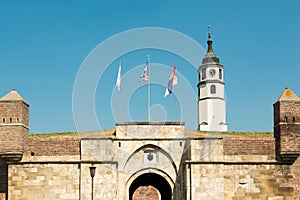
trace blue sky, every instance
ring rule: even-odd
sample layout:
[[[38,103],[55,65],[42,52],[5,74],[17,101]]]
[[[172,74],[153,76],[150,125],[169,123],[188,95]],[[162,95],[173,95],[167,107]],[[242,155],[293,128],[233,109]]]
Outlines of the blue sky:
[[[81,67],[88,55],[102,42],[114,35],[131,29],[147,27],[160,27],[177,31],[193,39],[206,49],[207,31],[208,23],[212,26],[211,30],[214,43],[214,50],[220,59],[225,68],[225,74],[227,109],[227,122],[230,131],[273,131],[273,104],[287,86],[300,96],[299,76],[300,72],[300,22],[300,2],[295,0],[279,1],[260,1],[256,0],[248,1],[136,1],[87,1],[5,1],[0,1],[0,96],[4,95],[13,88],[17,89],[30,105],[30,133],[77,131],[73,120],[72,99],[74,84]],[[110,103],[117,98],[112,95],[118,67],[121,59],[124,73],[128,72],[136,66],[141,72],[146,61],[146,56],[150,54],[151,62],[169,66],[170,73],[175,61],[178,66],[177,70],[193,85],[196,92],[197,74],[185,60],[176,55],[162,51],[150,49],[129,52],[119,57],[107,67],[105,74],[99,81],[95,95],[95,112],[103,129],[114,128],[114,120],[119,120],[118,116],[112,116]],[[138,90],[132,94],[128,108],[132,114],[133,120],[142,121],[147,120],[146,109],[145,86],[139,84],[137,79]],[[153,112],[163,110],[159,104],[166,107],[167,116],[167,120],[179,120],[173,108],[179,107],[170,96],[164,100],[160,95],[165,92],[163,87],[152,85]],[[191,122],[187,128],[194,129],[198,126]],[[196,104],[184,105],[197,110]],[[176,91],[185,90],[179,83]],[[203,58],[199,53],[199,64]],[[108,53],[113,50],[109,48]],[[154,93],[156,87],[158,92]]]

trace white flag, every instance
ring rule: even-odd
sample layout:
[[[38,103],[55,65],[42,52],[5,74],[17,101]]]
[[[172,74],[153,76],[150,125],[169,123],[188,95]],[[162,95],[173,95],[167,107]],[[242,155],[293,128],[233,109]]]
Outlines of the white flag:
[[[121,85],[121,64],[120,62],[119,71],[118,69],[118,74],[117,78],[116,85],[118,89],[118,91],[120,91]]]

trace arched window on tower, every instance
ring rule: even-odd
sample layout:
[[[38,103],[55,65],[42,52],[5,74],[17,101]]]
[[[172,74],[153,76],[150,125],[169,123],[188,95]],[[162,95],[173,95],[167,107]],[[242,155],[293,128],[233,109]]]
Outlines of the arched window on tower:
[[[219,79],[222,80],[222,69],[219,69]]]
[[[216,86],[215,85],[211,85],[210,90],[211,94],[216,94]]]
[[[206,69],[204,69],[206,68],[202,69],[202,80],[205,80],[206,78]]]

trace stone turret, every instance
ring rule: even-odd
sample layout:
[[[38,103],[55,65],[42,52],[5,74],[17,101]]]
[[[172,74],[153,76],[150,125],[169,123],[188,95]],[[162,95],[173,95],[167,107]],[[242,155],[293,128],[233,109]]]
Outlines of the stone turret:
[[[22,157],[24,150],[24,146],[28,137],[29,131],[29,106],[27,102],[23,99],[15,89],[13,90],[0,99],[0,159],[6,162],[13,162],[20,161]]]
[[[291,89],[286,88],[282,95],[279,98],[273,105],[274,111],[274,135],[276,143],[276,149],[277,159],[289,162],[294,162],[300,154],[300,98],[290,90]]]

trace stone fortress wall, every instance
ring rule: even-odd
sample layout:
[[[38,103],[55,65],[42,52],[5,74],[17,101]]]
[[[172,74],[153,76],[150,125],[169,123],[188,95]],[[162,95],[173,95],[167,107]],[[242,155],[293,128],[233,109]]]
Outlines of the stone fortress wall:
[[[275,141],[272,134],[268,133],[258,137],[253,133],[212,134],[184,130],[184,125],[179,123],[167,125],[163,124],[142,125],[141,124],[117,124],[116,130],[111,130],[109,135],[104,135],[100,132],[95,132],[80,138],[77,133],[45,135],[28,135],[28,145],[21,161],[17,163],[9,163],[7,168],[8,174],[2,174],[1,183],[8,183],[7,192],[10,199],[90,199],[91,189],[91,180],[88,167],[93,163],[97,167],[95,178],[95,199],[128,199],[128,184],[146,171],[152,171],[166,177],[172,185],[173,195],[177,199],[299,199],[299,158],[294,164],[284,163],[275,159]],[[149,162],[145,156],[150,152],[155,153],[156,160]],[[155,133],[157,137],[147,137],[148,133]],[[142,136],[134,138],[130,135],[138,135]]]
[[[91,179],[89,169],[91,165],[96,166],[96,173],[94,179],[94,199],[117,200],[136,200],[138,195],[145,195],[140,188],[149,185],[155,186],[152,192],[164,199],[188,200],[199,199],[300,199],[300,165],[299,152],[300,114],[291,110],[300,101],[298,97],[287,88],[283,94],[274,105],[274,133],[252,133],[206,132],[185,130],[183,122],[121,122],[116,124],[116,128],[112,130],[84,133],[70,133],[29,135],[28,126],[29,106],[15,90],[0,99],[0,119],[2,118],[0,125],[1,146],[0,151],[0,200],[13,199],[66,199],[71,200],[84,199],[91,199]]]

